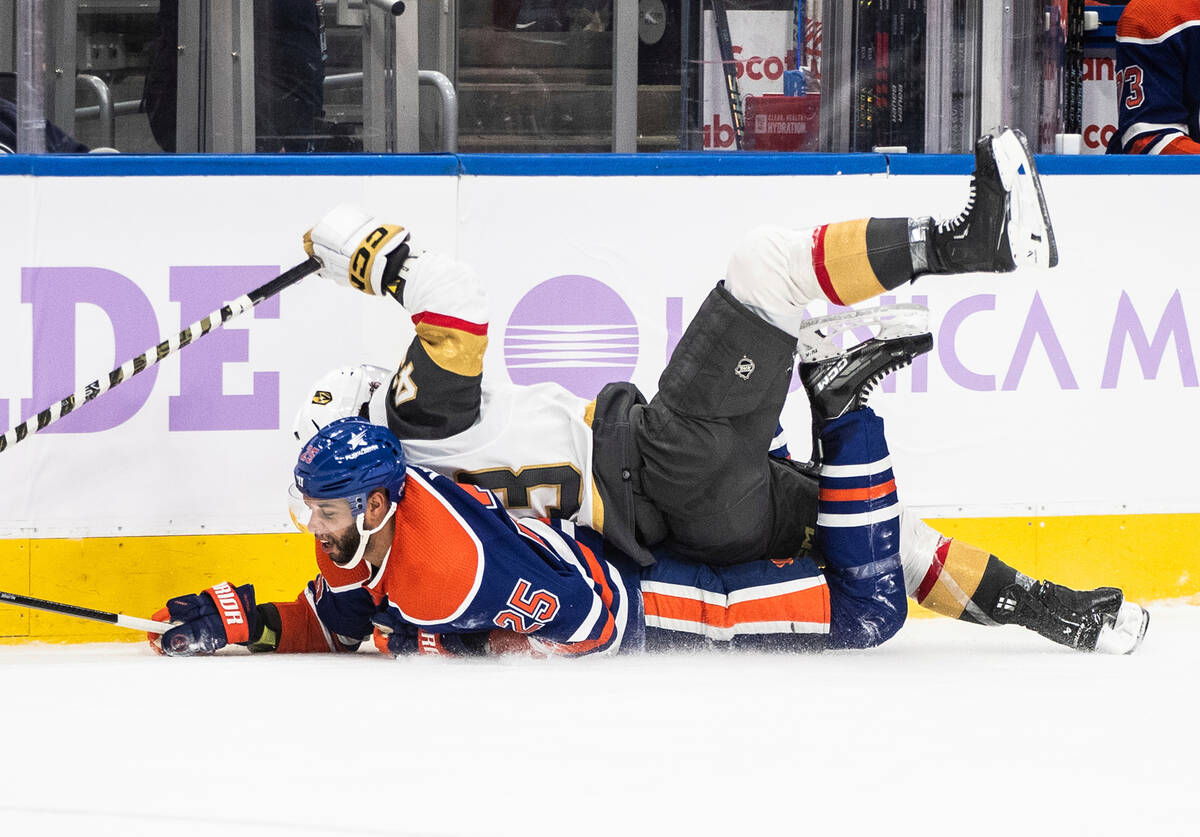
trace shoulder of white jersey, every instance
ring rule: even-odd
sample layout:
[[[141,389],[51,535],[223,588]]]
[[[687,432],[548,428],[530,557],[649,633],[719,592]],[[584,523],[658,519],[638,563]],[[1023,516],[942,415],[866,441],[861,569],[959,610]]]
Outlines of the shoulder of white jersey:
[[[522,388],[531,393],[536,393],[545,398],[570,406],[581,404],[585,405],[592,400],[575,394],[559,383],[551,381],[526,385]]]

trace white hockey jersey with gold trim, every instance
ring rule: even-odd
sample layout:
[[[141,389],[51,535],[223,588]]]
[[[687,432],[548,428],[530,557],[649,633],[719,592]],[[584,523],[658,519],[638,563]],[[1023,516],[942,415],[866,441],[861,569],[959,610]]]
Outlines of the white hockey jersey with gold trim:
[[[603,509],[593,483],[591,433],[588,422],[590,403],[554,383],[518,386],[485,378],[482,385],[478,420],[465,430],[441,439],[404,439],[404,449],[410,461],[448,476],[456,482],[474,484],[494,491],[514,517],[563,517],[602,532]],[[390,391],[379,389],[371,401],[370,419],[378,423],[387,424],[385,401]]]

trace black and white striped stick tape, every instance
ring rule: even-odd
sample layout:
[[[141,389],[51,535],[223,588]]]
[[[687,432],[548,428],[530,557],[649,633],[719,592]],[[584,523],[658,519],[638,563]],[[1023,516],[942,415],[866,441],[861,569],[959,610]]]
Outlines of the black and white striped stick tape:
[[[174,337],[163,341],[113,370],[105,377],[92,382],[0,436],[0,453],[103,394],[117,385],[173,354],[208,333],[321,268],[321,261],[315,257],[311,258],[217,310],[180,332]]]

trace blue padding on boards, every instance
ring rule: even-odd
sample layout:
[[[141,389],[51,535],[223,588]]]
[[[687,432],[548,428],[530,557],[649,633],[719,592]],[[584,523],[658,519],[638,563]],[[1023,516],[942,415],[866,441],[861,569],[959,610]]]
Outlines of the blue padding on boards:
[[[0,155],[0,175],[29,175],[43,177],[232,176],[573,176],[821,176],[875,174],[912,175],[968,175],[974,166],[972,154],[859,154],[849,155],[808,153],[776,154],[704,152],[668,152],[653,154],[562,154],[528,155],[489,154],[337,155],[273,154],[221,155],[127,155],[113,154],[69,155]],[[1200,174],[1200,157],[1184,156],[1037,155],[1038,170],[1045,175],[1159,175]]]
[[[540,155],[466,154],[460,156],[462,173],[471,175],[506,176],[731,176],[810,175],[870,174],[886,172],[886,159],[883,155],[867,154],[673,152],[649,154],[544,154]]]
[[[1035,159],[1040,175],[1200,175],[1200,156],[1182,155],[1040,155]]]
[[[378,175],[399,176],[453,176],[459,173],[458,157],[447,154],[382,155],[347,154],[341,155],[269,154],[223,155],[139,155],[105,154],[49,155],[0,155],[0,174],[18,174],[51,177],[186,176],[364,176]]]

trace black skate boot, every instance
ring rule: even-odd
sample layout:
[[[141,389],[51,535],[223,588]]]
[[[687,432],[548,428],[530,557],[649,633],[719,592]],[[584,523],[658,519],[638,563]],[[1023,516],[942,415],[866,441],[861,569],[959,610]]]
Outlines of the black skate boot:
[[[996,135],[985,135],[976,142],[975,163],[967,205],[956,218],[935,223],[931,219],[927,232],[928,267],[933,273],[1008,272],[1026,264],[1053,268],[1059,260],[1052,226],[1036,168],[1024,136],[1019,131],[1007,129]]]
[[[800,379],[808,395],[812,414],[813,458],[805,467],[814,468],[820,465],[820,431],[825,423],[864,406],[873,389],[890,374],[910,364],[915,357],[931,350],[934,340],[927,327],[928,308],[912,304],[902,304],[847,312],[809,320],[803,324],[797,343],[801,360],[798,369]],[[873,326],[880,327],[877,335],[845,351],[836,346],[833,338],[849,329]]]
[[[997,623],[1021,625],[1056,643],[1082,651],[1121,654],[1131,654],[1140,644],[1148,627],[1149,613],[1138,605],[1124,600],[1123,592],[1117,588],[1105,587],[1087,591],[1077,591],[1042,580],[1027,588],[1019,582],[1004,588],[991,616]]]
[[[804,323],[798,341],[801,359],[798,369],[801,381],[808,394],[815,424],[822,424],[864,406],[873,388],[891,373],[910,364],[914,358],[932,349],[933,339],[927,328],[927,308],[909,304],[884,306],[811,319]],[[843,352],[832,340],[835,336],[850,329],[879,324],[881,331],[875,336]]]

